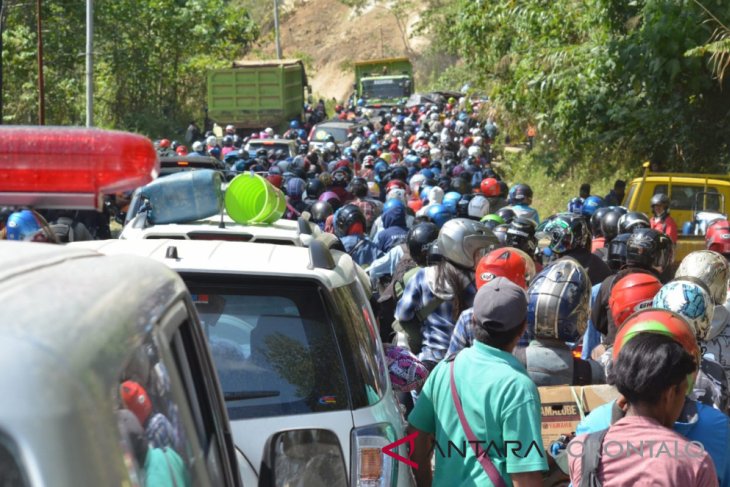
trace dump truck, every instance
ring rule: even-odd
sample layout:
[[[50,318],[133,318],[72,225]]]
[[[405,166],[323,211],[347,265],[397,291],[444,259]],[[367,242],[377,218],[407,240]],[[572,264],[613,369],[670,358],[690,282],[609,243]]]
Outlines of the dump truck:
[[[409,58],[402,57],[355,62],[355,71],[355,97],[364,101],[366,107],[373,108],[389,107],[405,102],[413,92],[414,87],[413,76],[413,68]]]
[[[233,124],[239,132],[250,132],[268,127],[284,131],[292,119],[301,120],[305,99],[305,90],[310,91],[304,66],[301,60],[282,60],[250,61],[235,61],[230,68],[216,69],[209,71],[207,75],[207,100],[208,118],[223,126]]]
[[[641,211],[652,217],[650,201],[653,195],[659,193],[666,194],[670,200],[670,213],[677,224],[679,233],[674,255],[675,264],[679,263],[688,253],[705,248],[705,234],[707,226],[715,219],[722,218],[729,214],[727,204],[730,199],[730,174],[669,173],[665,172],[654,172],[650,170],[650,163],[643,164],[644,170],[643,176],[632,180],[628,185],[623,205],[631,211]]]

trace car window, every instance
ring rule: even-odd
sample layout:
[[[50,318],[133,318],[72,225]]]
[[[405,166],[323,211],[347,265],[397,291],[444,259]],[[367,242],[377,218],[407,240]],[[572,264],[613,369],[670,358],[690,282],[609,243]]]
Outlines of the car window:
[[[714,193],[700,198],[698,202],[699,205],[698,210],[713,211],[718,212],[723,211],[721,207],[721,197],[716,187],[707,187],[691,185],[678,185],[672,184],[670,197],[671,201],[670,208],[680,210],[690,210],[694,209],[694,205],[698,194],[703,192]],[[669,195],[666,184],[655,185],[654,194],[661,193]]]
[[[287,154],[291,154],[291,145],[286,143],[262,142],[249,142],[249,151],[254,151],[263,148],[267,150],[283,150]]]
[[[347,141],[348,137],[348,130],[344,128],[334,127],[324,127],[320,126],[315,129],[312,139],[313,141],[320,142],[325,141],[329,135],[333,135],[335,143],[342,143]]]
[[[202,473],[198,464],[200,448],[189,405],[183,393],[176,364],[170,357],[164,356],[148,333],[144,342],[136,347],[120,378],[117,394],[117,416],[123,447],[127,453],[127,465],[133,478],[141,479],[144,486],[162,485],[159,475],[168,480],[165,485],[178,485],[183,486],[196,485]]]
[[[209,344],[225,398],[230,419],[237,419],[341,410],[350,408],[345,376],[334,332],[316,283],[298,283],[294,281],[259,281],[247,278],[244,283],[201,282],[198,277],[183,275],[192,294]]]
[[[341,328],[348,337],[344,341],[349,348],[344,351],[344,355],[352,360],[352,366],[358,379],[351,382],[351,391],[355,408],[376,404],[384,395],[387,388],[387,372],[376,322],[371,312],[363,291],[359,284],[354,283],[333,290],[336,310],[340,313]]]
[[[8,437],[0,432],[0,486],[24,487],[29,485],[25,473],[21,468],[17,449]]]

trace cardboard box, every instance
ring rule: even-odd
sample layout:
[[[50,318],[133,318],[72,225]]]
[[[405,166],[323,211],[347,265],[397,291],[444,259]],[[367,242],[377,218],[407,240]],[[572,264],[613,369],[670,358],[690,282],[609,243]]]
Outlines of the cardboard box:
[[[538,388],[541,401],[542,426],[541,431],[544,445],[547,449],[550,444],[562,435],[574,432],[582,417],[599,406],[617,398],[619,394],[613,386],[603,385],[593,385],[591,386],[550,386]]]

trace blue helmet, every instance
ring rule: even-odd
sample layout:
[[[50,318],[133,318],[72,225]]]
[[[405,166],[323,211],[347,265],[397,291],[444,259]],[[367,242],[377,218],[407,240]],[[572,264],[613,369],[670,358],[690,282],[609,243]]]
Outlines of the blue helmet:
[[[586,270],[576,261],[570,258],[563,258],[546,268],[535,277],[527,291],[528,297],[528,335],[530,339],[537,338],[551,338],[560,340],[564,342],[576,342],[586,330],[590,309],[591,285]]]
[[[454,217],[454,213],[452,213],[448,207],[442,204],[433,204],[428,207],[426,214],[433,222],[436,226],[440,228],[449,220]]]
[[[298,177],[293,177],[286,182],[286,194],[292,198],[296,199],[301,198],[305,190],[306,184],[304,180]]]
[[[299,129],[297,133],[298,138],[303,140],[307,138],[307,135],[306,130],[302,129]]]
[[[34,212],[30,210],[22,210],[12,213],[8,218],[6,224],[6,239],[20,241],[47,241],[43,236],[43,230],[40,221]]]
[[[590,219],[590,218],[597,209],[606,206],[604,200],[600,196],[591,195],[586,198],[581,209],[582,214]]]
[[[423,169],[419,172],[428,180],[430,180],[435,178],[434,170],[433,170],[429,168],[425,168],[427,169]]]
[[[579,214],[581,214],[581,212],[584,202],[583,198],[579,197],[574,197],[576,198],[571,199],[567,207],[568,212]]]
[[[428,199],[429,193],[432,188],[432,186],[422,186],[424,187],[420,188],[419,194],[421,199],[424,203],[429,200]]]
[[[383,208],[383,213],[387,212],[388,211],[397,206],[401,207],[405,210],[405,206],[403,202],[398,198],[390,198],[384,203]]]
[[[295,130],[299,129],[300,125],[298,120],[292,120],[289,125],[290,127],[290,129]]]
[[[451,213],[455,215],[457,212],[457,207],[458,203],[461,199],[462,195],[459,193],[454,191],[450,191],[445,194],[441,203],[448,208]]]

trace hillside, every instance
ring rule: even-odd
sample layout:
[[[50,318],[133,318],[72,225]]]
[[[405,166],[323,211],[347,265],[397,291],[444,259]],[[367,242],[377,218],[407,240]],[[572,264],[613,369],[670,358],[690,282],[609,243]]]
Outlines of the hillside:
[[[422,37],[411,37],[415,23],[419,20],[418,10],[412,10],[399,26],[399,22],[389,3],[377,0],[367,4],[360,10],[351,8],[337,0],[306,0],[286,3],[281,7],[281,41],[284,58],[299,58],[304,60],[313,92],[317,96],[341,100],[350,94],[353,79],[351,63],[359,60],[398,56],[407,56],[416,61],[428,46],[428,40]],[[274,58],[276,53],[273,32],[262,36],[257,46],[253,48],[250,58]]]

